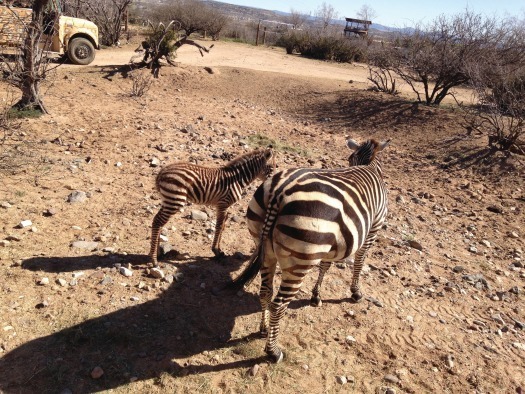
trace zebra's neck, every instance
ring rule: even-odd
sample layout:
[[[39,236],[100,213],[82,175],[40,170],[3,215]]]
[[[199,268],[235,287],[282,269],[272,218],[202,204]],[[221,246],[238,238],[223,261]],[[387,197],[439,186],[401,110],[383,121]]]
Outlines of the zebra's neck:
[[[228,178],[233,182],[238,183],[242,187],[244,187],[251,183],[257,176],[261,170],[262,162],[263,162],[259,156],[254,156],[247,159],[241,162],[237,162],[223,168],[224,172],[229,175]]]

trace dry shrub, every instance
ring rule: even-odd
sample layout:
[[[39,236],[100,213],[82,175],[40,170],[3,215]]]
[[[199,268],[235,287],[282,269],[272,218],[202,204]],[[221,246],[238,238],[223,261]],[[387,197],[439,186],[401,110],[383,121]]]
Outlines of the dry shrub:
[[[150,72],[143,70],[135,70],[128,74],[130,79],[131,79],[132,83],[130,95],[133,97],[142,97],[148,92],[151,87],[153,82],[153,78]]]

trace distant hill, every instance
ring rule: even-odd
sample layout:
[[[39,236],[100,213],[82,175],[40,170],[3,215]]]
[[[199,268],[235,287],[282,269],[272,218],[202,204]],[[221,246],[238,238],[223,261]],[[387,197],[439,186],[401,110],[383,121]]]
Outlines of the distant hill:
[[[234,19],[263,20],[285,20],[291,13],[275,10],[269,10],[246,6],[235,5],[223,2],[212,0],[205,1],[212,6],[234,17]],[[401,29],[386,26],[384,25],[374,23],[369,27],[373,30],[376,30],[380,32],[388,32],[397,31]],[[344,25],[347,23],[344,19],[338,19],[333,21],[334,23]],[[313,16],[309,19],[316,20]]]
[[[284,22],[291,13],[275,10],[268,10],[249,6],[237,5],[215,0],[202,0],[207,4],[223,13],[228,15],[233,19],[239,21],[251,21],[258,22],[259,20],[276,21],[280,21]],[[374,23],[370,26],[370,30],[382,33],[397,31],[402,30],[402,29],[390,27],[383,25]],[[136,3],[144,5],[145,4],[158,4],[171,2],[168,0],[137,0]],[[338,19],[333,21],[336,24],[345,25],[346,23],[344,19]],[[316,19],[313,15],[309,20],[313,21]]]

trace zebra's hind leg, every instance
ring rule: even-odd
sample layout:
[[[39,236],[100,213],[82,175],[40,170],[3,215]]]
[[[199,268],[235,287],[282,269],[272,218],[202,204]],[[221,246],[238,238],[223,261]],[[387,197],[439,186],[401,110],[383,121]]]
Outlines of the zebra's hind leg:
[[[212,245],[212,251],[216,257],[222,257],[225,255],[220,248],[220,242],[222,237],[222,233],[224,229],[228,215],[227,211],[228,207],[218,206],[217,209],[217,216],[215,229],[215,233]]]
[[[378,228],[372,228],[366,238],[364,243],[361,247],[356,253],[353,267],[353,271],[351,287],[352,297],[351,295],[351,300],[355,303],[359,302],[362,298],[362,294],[360,290],[359,283],[360,274],[366,254],[374,241],[376,237],[376,233]]]
[[[270,305],[273,295],[273,285],[277,262],[276,258],[272,254],[271,250],[266,253],[265,260],[260,272],[261,276],[261,285],[259,294],[262,313],[260,327],[260,333],[261,337],[267,337],[270,317],[269,305]]]
[[[280,259],[279,261],[282,271],[282,278],[278,293],[270,305],[270,319],[269,330],[265,347],[265,351],[273,362],[277,363],[283,360],[284,356],[283,352],[279,347],[277,342],[280,328],[280,321],[284,314],[290,302],[294,299],[302,285],[304,277],[311,268],[310,263],[306,268],[304,264],[297,263],[293,260]],[[313,264],[317,262],[309,262]]]
[[[316,307],[318,307],[322,305],[322,299],[321,301],[320,291],[322,283],[324,276],[330,267],[332,262],[328,261],[321,261],[319,270],[319,274],[318,279],[314,288],[312,292],[312,296],[310,301],[310,305]]]
[[[168,212],[163,205],[155,216],[152,223],[151,238],[150,250],[149,254],[150,264],[157,266],[158,264],[157,257],[159,242],[160,233],[163,226],[167,223],[169,219],[172,215],[172,213]]]

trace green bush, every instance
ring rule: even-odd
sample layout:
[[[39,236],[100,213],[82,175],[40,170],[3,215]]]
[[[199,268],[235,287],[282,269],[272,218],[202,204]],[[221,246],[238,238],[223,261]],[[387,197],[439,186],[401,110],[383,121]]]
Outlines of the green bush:
[[[360,40],[353,40],[337,36],[320,34],[315,32],[303,31],[296,30],[287,32],[281,36],[276,45],[280,46],[285,48],[288,54],[299,52],[303,56],[315,59],[324,60],[332,60],[338,62],[345,62],[362,61],[366,59],[364,45]]]

